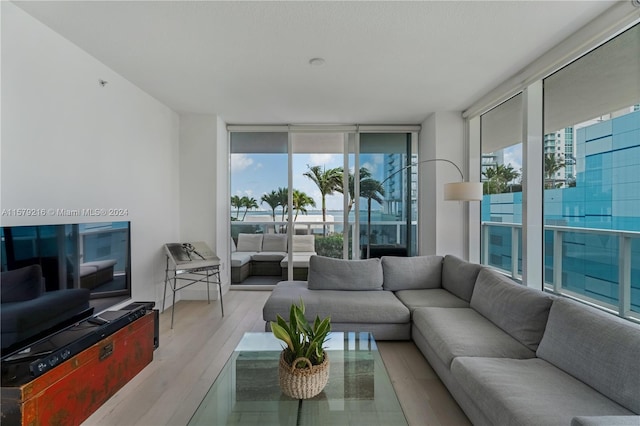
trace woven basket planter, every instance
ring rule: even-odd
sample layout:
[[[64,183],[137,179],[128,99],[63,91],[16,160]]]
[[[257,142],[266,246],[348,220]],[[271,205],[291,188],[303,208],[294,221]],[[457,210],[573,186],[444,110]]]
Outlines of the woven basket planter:
[[[311,398],[319,394],[327,384],[329,376],[329,361],[327,353],[325,351],[324,361],[319,365],[312,365],[310,361],[306,358],[298,358],[293,363],[294,367],[300,361],[306,361],[308,365],[304,368],[297,368],[289,366],[284,359],[284,352],[282,352],[280,357],[279,368],[279,382],[283,393],[292,398],[299,399],[306,399]]]

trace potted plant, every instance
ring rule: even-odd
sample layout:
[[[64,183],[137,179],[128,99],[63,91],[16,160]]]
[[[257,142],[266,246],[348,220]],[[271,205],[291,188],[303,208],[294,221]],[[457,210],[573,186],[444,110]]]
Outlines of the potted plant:
[[[327,383],[329,374],[329,363],[328,356],[323,345],[326,341],[331,328],[329,316],[322,320],[317,316],[312,326],[307,320],[304,314],[305,310],[304,303],[301,298],[299,306],[295,304],[291,304],[289,324],[278,314],[276,322],[271,321],[272,334],[286,344],[280,356],[279,369],[279,380],[281,388],[285,394],[293,398],[300,399],[311,398],[321,392]]]

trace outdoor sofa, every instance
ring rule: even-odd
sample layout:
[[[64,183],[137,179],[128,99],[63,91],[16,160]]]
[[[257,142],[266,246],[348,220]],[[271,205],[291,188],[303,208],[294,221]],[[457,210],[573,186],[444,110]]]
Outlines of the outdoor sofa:
[[[114,279],[114,268],[117,262],[115,259],[109,259],[97,261],[87,262],[80,265],[80,287],[82,288],[93,289],[103,284],[106,284]]]
[[[237,284],[242,282],[250,276],[276,276],[286,278],[288,265],[288,242],[286,234],[255,234],[239,233],[236,242],[233,238],[231,244],[231,282]],[[315,239],[313,235],[293,235],[293,247],[294,279],[306,279],[310,256],[315,255]]]
[[[352,261],[324,258],[314,255],[310,260],[308,281],[286,281],[278,284],[265,304],[263,314],[266,331],[277,314],[287,316],[290,305],[303,298],[308,318],[331,316],[333,331],[371,331],[378,340],[413,340],[474,425],[640,425],[640,417],[640,326],[631,322],[574,301],[520,285],[494,270],[450,256],[397,257]]]

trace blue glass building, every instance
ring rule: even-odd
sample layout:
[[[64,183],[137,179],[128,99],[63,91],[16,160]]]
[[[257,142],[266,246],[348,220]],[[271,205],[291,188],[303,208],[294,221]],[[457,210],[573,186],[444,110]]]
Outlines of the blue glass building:
[[[576,134],[576,187],[544,190],[545,244],[545,280],[549,285],[554,281],[554,238],[562,236],[562,288],[569,290],[612,305],[618,305],[619,289],[620,240],[624,237],[631,238],[631,302],[633,311],[640,312],[640,234],[636,235],[620,231],[640,232],[640,110],[619,117],[577,129]],[[520,242],[519,227],[503,226],[490,226],[487,235],[488,249],[484,263],[506,270],[512,270],[513,231]],[[507,194],[485,195],[482,205],[482,221],[522,224],[522,193]],[[573,232],[565,227],[603,231]],[[518,253],[518,271],[521,272],[521,249]]]

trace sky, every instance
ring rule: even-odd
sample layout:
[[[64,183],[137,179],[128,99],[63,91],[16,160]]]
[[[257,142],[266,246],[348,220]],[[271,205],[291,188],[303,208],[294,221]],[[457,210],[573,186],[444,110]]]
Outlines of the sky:
[[[508,147],[503,150],[504,154],[504,165],[512,165],[513,169],[521,173],[522,165],[522,144],[520,143],[515,145]]]
[[[281,187],[287,187],[287,154],[236,154],[231,154],[231,195],[254,197],[258,201],[259,209],[271,213],[270,207],[265,203],[260,202],[261,196]],[[293,187],[312,197],[316,203],[316,208],[308,208],[308,210],[321,210],[321,193],[313,181],[302,175],[308,170],[308,166],[321,166],[327,169],[343,166],[343,154],[308,154],[293,154]],[[382,166],[383,154],[371,155],[361,154],[362,167],[367,167],[377,179],[382,180],[383,173]],[[342,194],[337,193],[331,196],[326,196],[327,210],[343,210]],[[351,154],[349,163],[353,164],[353,158]]]

